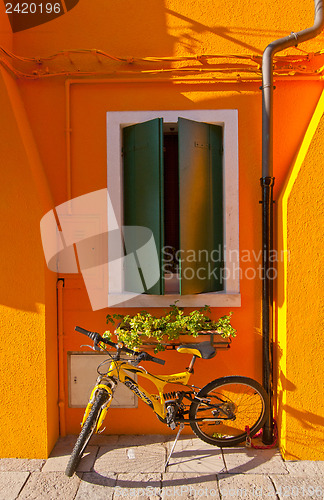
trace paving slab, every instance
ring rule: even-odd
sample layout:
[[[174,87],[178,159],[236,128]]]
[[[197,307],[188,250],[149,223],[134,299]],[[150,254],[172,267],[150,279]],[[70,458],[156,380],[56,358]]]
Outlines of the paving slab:
[[[197,472],[202,473],[220,473],[225,471],[225,465],[221,448],[210,445],[196,438],[186,438],[177,442],[173,452],[166,472],[193,473]],[[168,443],[168,447],[170,452],[170,443]]]
[[[295,476],[288,474],[290,475],[272,475],[271,478],[274,484],[277,495],[280,500],[289,498],[322,500],[324,497],[324,478],[311,476],[307,477],[301,477]]]
[[[116,485],[117,475],[112,473],[104,477],[94,472],[90,472],[82,474],[82,478],[75,500],[108,500],[112,499],[114,494]]]
[[[232,448],[223,448],[223,454],[227,472],[231,474],[288,474],[288,471],[282,458],[279,451],[276,449],[268,449],[262,450],[243,447],[234,447]]]
[[[166,442],[169,436],[157,435],[119,435],[117,443],[119,447],[124,446],[149,446],[155,444],[162,444]]]
[[[20,471],[20,472],[15,471],[5,472],[1,471],[0,474],[0,500],[15,500],[23,487],[28,478],[30,474],[29,472],[24,472]]]
[[[0,458],[0,471],[26,471],[24,472],[40,471],[44,465],[46,461],[45,459],[32,459],[10,458]]]
[[[64,472],[68,463],[72,449],[71,447],[61,443],[55,446],[50,456],[47,460],[42,470],[44,472]],[[86,449],[80,462],[77,468],[77,471],[86,472],[91,471],[94,464],[99,447],[89,445]]]
[[[77,492],[80,482],[80,478],[76,474],[71,478],[69,478],[60,472],[32,472],[29,477],[19,496],[19,500],[57,500],[55,499],[73,500]]]
[[[216,500],[219,500],[220,498],[216,474],[190,473],[164,473],[162,476],[162,498],[182,499],[180,500],[195,498],[193,499],[202,498],[212,498]]]
[[[122,474],[118,474],[118,477],[114,494],[114,499],[121,498],[138,498],[142,499],[159,500],[161,493],[161,486],[162,482],[160,473],[124,473]]]
[[[256,474],[237,474],[233,475],[223,474],[218,476],[220,496],[221,499],[236,498],[244,498],[244,500],[255,500],[258,498],[274,500],[277,499],[275,489],[271,480],[268,476]]]
[[[116,445],[119,439],[119,435],[111,435],[97,434],[93,434],[93,435],[90,440],[90,444],[92,445],[101,446]]]
[[[320,474],[324,475],[324,461],[315,461],[316,464],[320,472]]]
[[[110,447],[100,447],[94,466],[94,470],[100,474],[104,474],[108,472],[125,473],[140,473],[163,472],[166,458],[166,451],[162,444],[155,444],[150,446]]]
[[[199,439],[190,435],[191,436],[185,435],[181,435],[183,436],[180,436],[176,443],[175,450],[181,450],[189,447],[193,448],[195,445],[199,447],[203,442]],[[169,451],[172,447],[174,443],[176,435],[174,437],[168,436],[167,435],[168,439],[165,440],[165,445]]]
[[[78,435],[75,435],[69,434],[65,436],[60,436],[56,444],[56,446],[61,445],[66,445],[71,447],[72,448],[73,448],[78,437]]]
[[[319,463],[315,461],[285,461],[285,465],[288,471],[291,475],[298,476],[303,476],[305,477],[322,475],[324,472],[324,468],[322,469]]]
[[[93,434],[89,442],[89,446],[105,446],[116,445],[118,441],[119,437],[118,435]],[[78,437],[78,435],[67,435],[63,437],[60,437],[56,444],[54,449],[62,447],[62,451],[69,454],[71,453]]]
[[[225,448],[221,449],[207,444],[193,436],[183,435],[177,443],[166,474],[164,468],[167,455],[176,436],[121,435],[96,435],[87,449],[88,453],[80,463],[79,470],[72,478],[67,478],[63,473],[77,437],[72,435],[60,438],[48,460],[26,459],[0,459],[0,500],[34,500],[50,500],[54,499],[67,500],[106,500],[122,498],[134,498],[154,500],[172,498],[176,499],[213,498],[220,500],[231,498],[240,498],[251,499],[262,498],[279,499],[294,498],[324,499],[324,461],[283,461],[277,449],[260,450],[243,447]]]

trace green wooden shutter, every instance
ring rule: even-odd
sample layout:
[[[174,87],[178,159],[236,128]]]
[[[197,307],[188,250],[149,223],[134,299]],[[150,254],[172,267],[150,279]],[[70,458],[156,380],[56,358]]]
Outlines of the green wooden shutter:
[[[178,124],[179,144],[179,177],[180,199],[180,247],[181,251],[180,272],[180,294],[191,294],[223,290],[222,276],[223,262],[223,187],[222,164],[222,126],[213,125],[179,118]]]
[[[150,270],[150,265],[155,266],[156,260],[152,254],[152,262],[146,261],[144,270],[138,262],[138,269],[142,280],[138,281],[139,276],[134,276],[134,269],[130,273],[125,268],[125,290],[133,292],[142,293],[144,284],[144,291],[151,294],[164,294],[164,281],[162,277],[163,220],[163,138],[162,119],[159,118],[123,128],[123,148],[124,170],[123,174],[124,200],[124,226],[142,226],[152,230],[158,254],[159,276],[159,281],[148,289],[145,285],[145,276]],[[127,255],[131,248],[136,256],[137,244],[136,236],[132,241],[127,241]]]

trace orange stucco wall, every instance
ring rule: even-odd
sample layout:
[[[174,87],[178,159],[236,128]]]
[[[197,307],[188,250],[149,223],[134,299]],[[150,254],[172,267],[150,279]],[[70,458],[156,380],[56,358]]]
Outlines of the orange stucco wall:
[[[93,53],[67,54],[68,49],[100,49],[112,55],[126,58],[190,56],[198,54],[249,55],[259,56],[270,41],[313,24],[313,1],[309,0],[296,4],[295,0],[258,2],[254,0],[233,2],[226,1],[182,2],[175,0],[150,2],[149,10],[145,1],[109,3],[102,0],[92,2],[83,0],[66,14],[45,24],[12,34],[1,3],[0,45],[20,56],[41,58],[62,51],[61,56],[40,65],[41,72],[63,70],[64,76],[8,79],[8,74],[3,73],[1,98],[7,111],[0,118],[9,138],[1,137],[5,164],[7,206],[3,229],[10,234],[2,248],[7,279],[3,284],[2,300],[4,332],[17,331],[23,340],[15,346],[3,342],[4,356],[13,358],[13,370],[23,351],[24,369],[28,382],[26,411],[34,408],[39,420],[28,420],[34,432],[33,444],[23,445],[19,432],[13,432],[1,454],[9,456],[45,456],[58,433],[58,411],[56,325],[56,275],[45,271],[39,232],[39,221],[46,211],[67,200],[107,186],[106,141],[106,111],[169,109],[238,109],[239,120],[240,250],[258,252],[261,245],[261,215],[259,178],[261,174],[261,94],[259,81],[234,83],[203,81],[201,73],[193,71],[191,80],[175,81],[172,73],[163,73],[164,82],[155,82],[153,78],[138,71],[152,68],[152,63],[120,62],[98,57]],[[308,80],[292,77],[276,81],[274,112],[274,154],[275,198],[283,186],[289,169],[302,141],[323,89],[322,81],[316,78]],[[242,278],[241,285],[242,307],[234,309],[234,324],[239,333],[230,350],[207,362],[197,361],[204,367],[198,383],[226,374],[242,374],[261,380],[261,281]],[[67,351],[79,351],[82,340],[73,330],[76,324],[92,330],[104,331],[107,310],[93,312],[82,280],[79,276],[66,276],[63,297],[65,395],[68,391],[66,357]],[[141,403],[137,410],[110,410],[108,433],[167,432]],[[65,423],[67,432],[78,432],[82,409],[70,409],[65,400]],[[178,370],[180,362],[187,363],[187,357],[168,353],[167,370]],[[14,392],[1,423],[8,432],[16,399]],[[321,49],[324,40],[322,36],[302,45],[303,51],[314,52]],[[71,73],[75,82],[78,72],[94,73],[82,77],[88,83],[65,85]],[[3,370],[0,387],[5,391],[12,378],[12,370]],[[154,62],[154,68],[171,69],[182,62]],[[30,71],[31,63],[8,60],[21,70]],[[24,413],[15,417],[17,429],[25,428]],[[241,262],[243,272],[250,267],[258,267],[261,262]],[[223,315],[228,309],[213,309],[213,317]],[[123,70],[124,83],[113,83]],[[104,81],[97,83],[99,71],[105,72]],[[141,84],[127,80],[135,77],[144,79]],[[290,53],[300,55],[299,49],[291,49]],[[35,402],[30,387],[38,394]],[[37,371],[33,357],[38,358]]]

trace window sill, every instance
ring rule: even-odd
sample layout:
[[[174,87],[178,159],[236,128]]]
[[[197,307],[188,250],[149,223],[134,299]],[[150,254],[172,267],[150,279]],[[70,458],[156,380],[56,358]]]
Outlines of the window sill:
[[[108,307],[167,307],[176,302],[178,307],[204,307],[206,304],[212,307],[241,307],[241,293],[234,293],[214,292],[212,293],[206,293],[182,296],[176,294],[154,295],[123,293],[109,294],[108,297]]]

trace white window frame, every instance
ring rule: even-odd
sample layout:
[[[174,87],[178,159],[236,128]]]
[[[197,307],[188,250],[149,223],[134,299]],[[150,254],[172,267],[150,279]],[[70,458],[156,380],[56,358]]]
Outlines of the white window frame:
[[[180,110],[168,111],[158,110],[156,111],[135,111],[107,112],[107,179],[108,193],[115,213],[109,213],[112,209],[110,203],[108,210],[108,221],[116,218],[118,226],[122,228],[123,186],[122,173],[123,169],[122,146],[122,128],[161,117],[165,123],[177,123],[179,117],[195,121],[219,125],[223,127],[223,151],[224,235],[224,261],[225,275],[223,291],[205,293],[190,295],[178,295],[168,294],[164,295],[132,294],[123,291],[123,285],[122,264],[118,265],[115,261],[113,266],[109,266],[108,289],[108,306],[121,307],[167,307],[177,299],[177,306],[199,307],[207,304],[213,307],[241,306],[239,258],[239,203],[238,130],[238,110]]]

